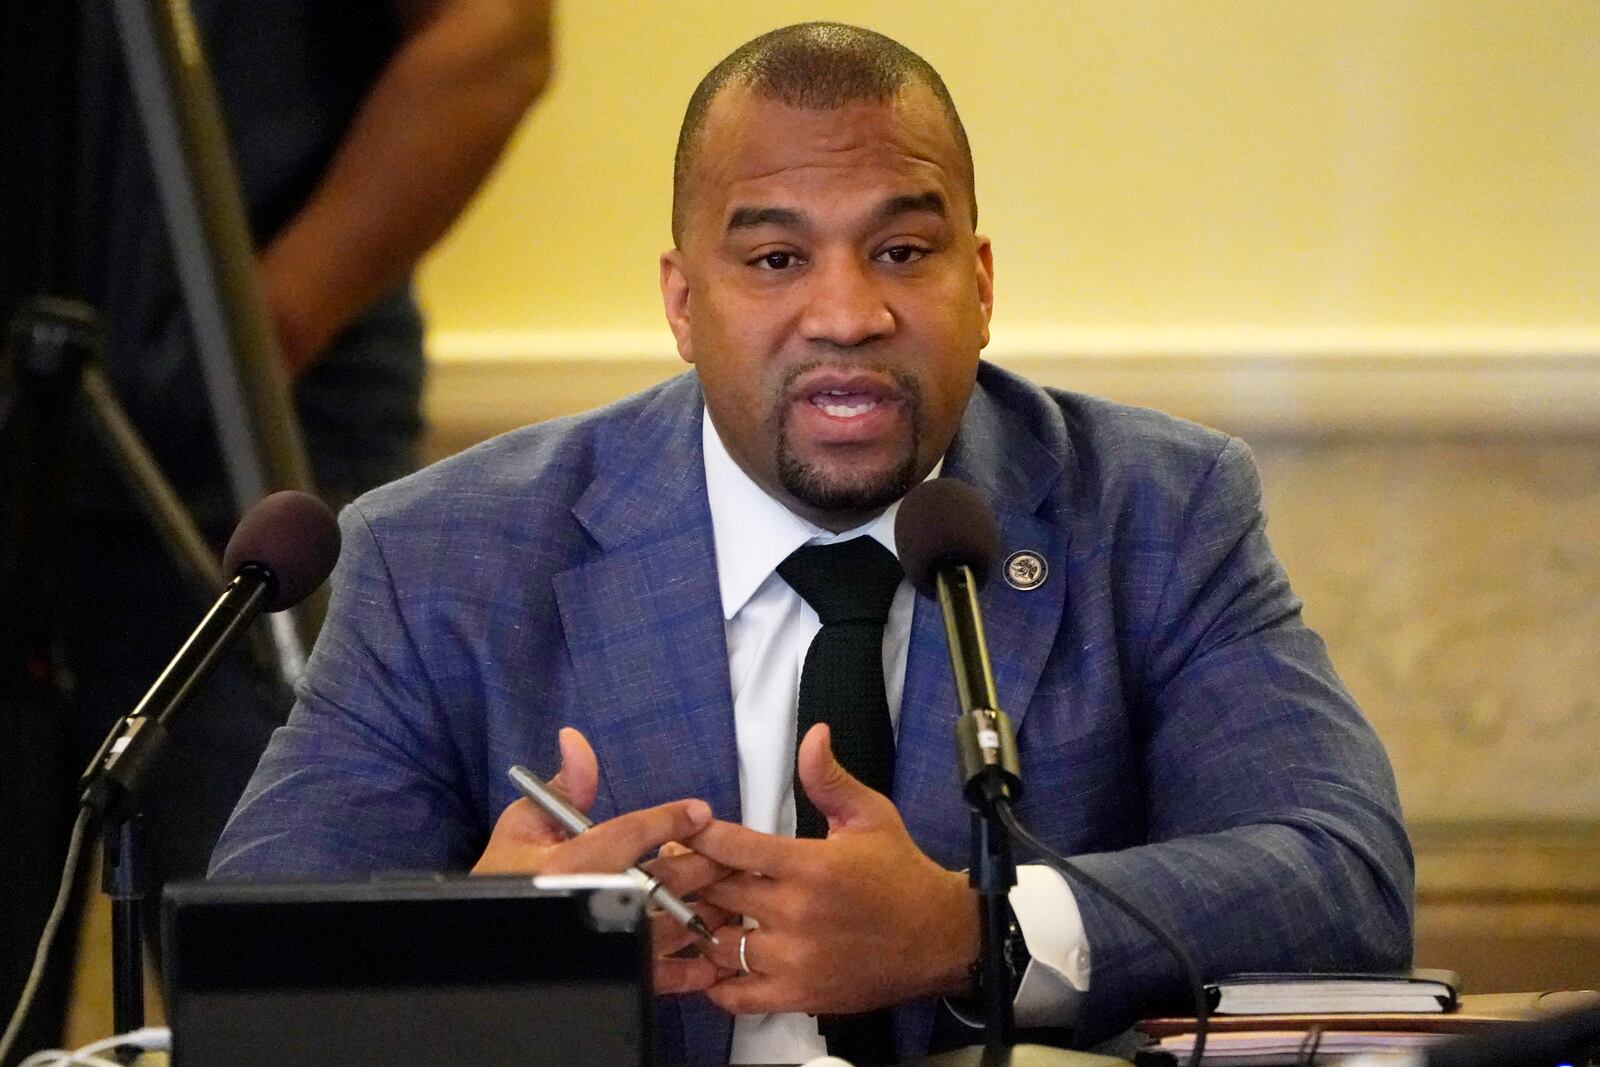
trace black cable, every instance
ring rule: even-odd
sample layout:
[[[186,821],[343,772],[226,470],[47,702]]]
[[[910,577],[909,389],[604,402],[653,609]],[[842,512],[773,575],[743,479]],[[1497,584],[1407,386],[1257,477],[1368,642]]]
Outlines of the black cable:
[[[6,1062],[41,982],[52,944],[65,912],[79,864],[82,846],[92,814],[87,808],[81,808],[72,829],[58,894],[39,940],[32,968],[19,1000],[0,1042],[0,1063]]]
[[[999,798],[993,805],[998,817],[1012,837],[1030,846],[1046,864],[1070,881],[1087,888],[1112,904],[1165,946],[1175,959],[1191,991],[1195,1009],[1195,1041],[1187,1061],[1187,1067],[1199,1067],[1205,1047],[1209,1010],[1203,984],[1193,960],[1179,941],[1155,920],[1107,885],[1082,870],[1029,833],[1016,819],[1007,801]]]

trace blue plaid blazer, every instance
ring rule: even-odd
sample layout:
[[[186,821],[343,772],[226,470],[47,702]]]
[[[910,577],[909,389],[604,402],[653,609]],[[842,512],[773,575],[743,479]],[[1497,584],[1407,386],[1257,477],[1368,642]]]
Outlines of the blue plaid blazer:
[[[1207,976],[1240,970],[1391,968],[1409,961],[1413,862],[1385,752],[1336,677],[1266,541],[1255,465],[1239,440],[1155,413],[1045,389],[984,364],[944,471],[975,486],[995,505],[1005,553],[1028,548],[1047,560],[1048,579],[1030,592],[993,580],[981,596],[1000,698],[1016,725],[1025,785],[1020,821],[1179,933]],[[287,725],[277,732],[217,849],[213,877],[353,877],[395,869],[464,870],[476,859],[499,812],[516,798],[504,769],[517,761],[553,774],[560,726],[577,725],[593,741],[602,771],[596,818],[682,797],[705,797],[721,819],[740,820],[734,722],[701,452],[701,392],[692,372],[602,410],[512,432],[367,495],[343,512],[344,550],[333,579],[332,606]],[[899,728],[893,797],[919,847],[951,870],[968,866],[969,818],[957,785],[953,731],[957,711],[937,605],[917,602]],[[1094,962],[1076,1033],[1082,1042],[1103,1038],[1148,1011],[1184,1006],[1184,988],[1166,951],[1096,896],[1078,893]],[[656,1048],[661,1062],[726,1063],[732,1021],[698,995],[659,1001]],[[901,1055],[924,1053],[934,1031],[935,1004],[915,1001],[895,1010]]]

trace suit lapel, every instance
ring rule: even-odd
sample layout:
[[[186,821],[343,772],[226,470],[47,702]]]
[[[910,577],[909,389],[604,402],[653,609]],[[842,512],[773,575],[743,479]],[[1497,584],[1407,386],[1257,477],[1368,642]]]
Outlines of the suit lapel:
[[[673,383],[638,418],[601,444],[597,477],[573,510],[602,550],[594,559],[556,576],[554,583],[573,673],[593,724],[591,737],[602,771],[602,804],[610,801],[606,816],[688,797],[706,798],[720,819],[740,820],[734,723],[714,551],[700,446],[698,386],[691,377]]]
[[[590,739],[599,758],[608,816],[688,797],[706,798],[719,818],[740,821],[736,750],[723,629],[709,533],[681,529],[611,553],[596,562],[561,573],[554,581],[572,666],[593,725]]]

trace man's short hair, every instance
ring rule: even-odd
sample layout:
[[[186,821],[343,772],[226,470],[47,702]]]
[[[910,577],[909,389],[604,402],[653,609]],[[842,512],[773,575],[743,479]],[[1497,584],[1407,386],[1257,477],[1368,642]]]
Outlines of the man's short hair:
[[[808,22],[776,29],[747,42],[718,63],[700,82],[690,99],[680,131],[674,162],[672,231],[675,243],[681,244],[684,222],[684,187],[698,151],[710,106],[723,89],[732,84],[791,107],[827,111],[858,103],[889,103],[914,81],[930,88],[949,122],[957,146],[976,226],[975,180],[970,145],[954,103],[941,77],[923,58],[893,39],[866,29],[838,23]]]

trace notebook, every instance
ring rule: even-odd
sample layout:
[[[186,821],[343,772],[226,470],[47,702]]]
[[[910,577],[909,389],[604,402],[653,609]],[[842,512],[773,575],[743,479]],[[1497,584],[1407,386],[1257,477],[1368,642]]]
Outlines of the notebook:
[[[1223,977],[1206,988],[1217,1014],[1358,1013],[1442,1013],[1454,1009],[1461,980],[1455,973],[1442,970],[1419,969],[1397,973],[1243,973]]]

